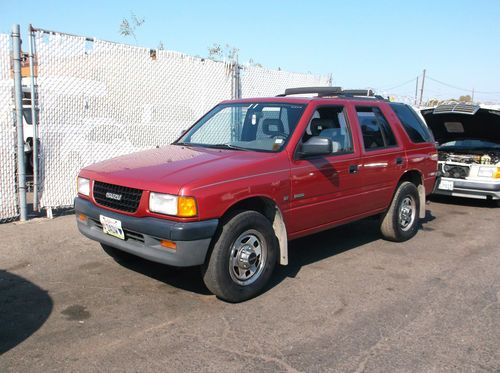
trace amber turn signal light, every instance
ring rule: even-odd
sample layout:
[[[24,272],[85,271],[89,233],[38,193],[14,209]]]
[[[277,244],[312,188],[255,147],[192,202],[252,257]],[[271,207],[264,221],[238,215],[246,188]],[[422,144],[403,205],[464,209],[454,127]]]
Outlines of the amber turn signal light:
[[[83,222],[86,222],[88,218],[85,214],[80,213],[78,216],[78,219]]]
[[[161,246],[171,249],[176,250],[176,243],[172,241],[168,240],[161,240],[160,243]]]
[[[178,199],[178,207],[177,216],[182,217],[193,217],[197,215],[197,207],[195,199],[193,197],[189,197],[179,196]]]

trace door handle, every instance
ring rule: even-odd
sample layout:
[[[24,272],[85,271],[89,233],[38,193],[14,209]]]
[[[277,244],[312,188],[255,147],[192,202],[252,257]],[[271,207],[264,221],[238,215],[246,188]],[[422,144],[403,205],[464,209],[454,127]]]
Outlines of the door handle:
[[[398,165],[402,165],[404,162],[403,158],[399,157],[397,158],[396,159],[396,164]]]
[[[358,165],[350,165],[349,168],[349,173],[354,174],[358,172]]]

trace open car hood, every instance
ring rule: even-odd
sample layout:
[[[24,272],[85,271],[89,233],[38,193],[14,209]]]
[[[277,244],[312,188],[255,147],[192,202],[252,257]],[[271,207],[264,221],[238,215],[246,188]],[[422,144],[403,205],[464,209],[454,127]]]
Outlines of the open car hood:
[[[435,108],[425,109],[421,111],[424,118],[427,124],[433,133],[435,140],[440,144],[455,140],[464,139],[480,139],[493,142],[500,143],[500,111],[480,107],[476,105],[469,105],[459,104],[462,106],[456,105],[442,105]]]

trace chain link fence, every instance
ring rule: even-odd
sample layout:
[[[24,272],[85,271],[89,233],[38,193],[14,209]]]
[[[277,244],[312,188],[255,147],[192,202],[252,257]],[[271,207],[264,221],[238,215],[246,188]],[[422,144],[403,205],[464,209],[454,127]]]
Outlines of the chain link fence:
[[[18,214],[16,186],[16,135],[14,118],[13,81],[10,72],[10,60],[11,56],[10,41],[10,36],[5,34],[0,34],[0,222],[5,222],[17,218]]]
[[[241,97],[275,96],[290,87],[330,85],[330,77],[286,72],[192,57],[177,52],[149,49],[38,29],[34,33],[36,57],[36,86],[38,110],[39,158],[40,174],[38,179],[41,208],[54,208],[71,207],[76,193],[76,177],[80,169],[87,165],[124,154],[169,144],[206,112],[221,101]],[[0,35],[0,204],[0,221],[16,218],[18,214],[16,194],[15,133],[13,109],[13,79],[11,75],[10,35]],[[219,127],[227,126],[223,120]]]
[[[123,154],[170,143],[206,111],[222,100],[230,98],[232,86],[230,65],[209,60],[194,58],[178,53],[160,50],[152,52],[147,49],[97,40],[92,42],[83,37],[57,34],[46,35],[40,32],[35,36],[38,55],[38,91],[40,114],[41,170],[41,207],[62,207],[72,205],[76,191],[74,181],[79,170],[86,165]]]
[[[330,76],[326,76],[309,74],[294,73],[280,70],[272,70],[255,66],[242,67],[241,76],[241,94],[242,98],[273,96],[284,93],[286,88],[297,87],[307,87],[326,86],[331,85],[331,80]]]

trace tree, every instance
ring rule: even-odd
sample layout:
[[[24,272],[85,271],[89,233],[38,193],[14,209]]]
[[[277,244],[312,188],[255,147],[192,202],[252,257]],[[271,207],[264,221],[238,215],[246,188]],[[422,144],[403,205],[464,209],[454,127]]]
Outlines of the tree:
[[[464,96],[460,96],[458,100],[458,101],[463,102],[472,102],[472,99],[470,95],[466,95]]]
[[[228,44],[225,44],[225,46],[221,46],[221,45],[217,43],[213,43],[212,47],[208,47],[208,58],[212,60],[221,60],[226,59],[230,61],[236,60],[238,55],[239,49]]]
[[[264,66],[261,63],[254,61],[251,57],[248,62],[250,66],[258,67],[262,68]]]
[[[127,18],[123,18],[119,29],[120,35],[127,37],[132,36],[135,42],[136,45],[137,43],[136,30],[137,28],[142,26],[145,22],[144,16],[140,18],[136,16],[134,12],[131,12],[131,14],[130,19]]]

